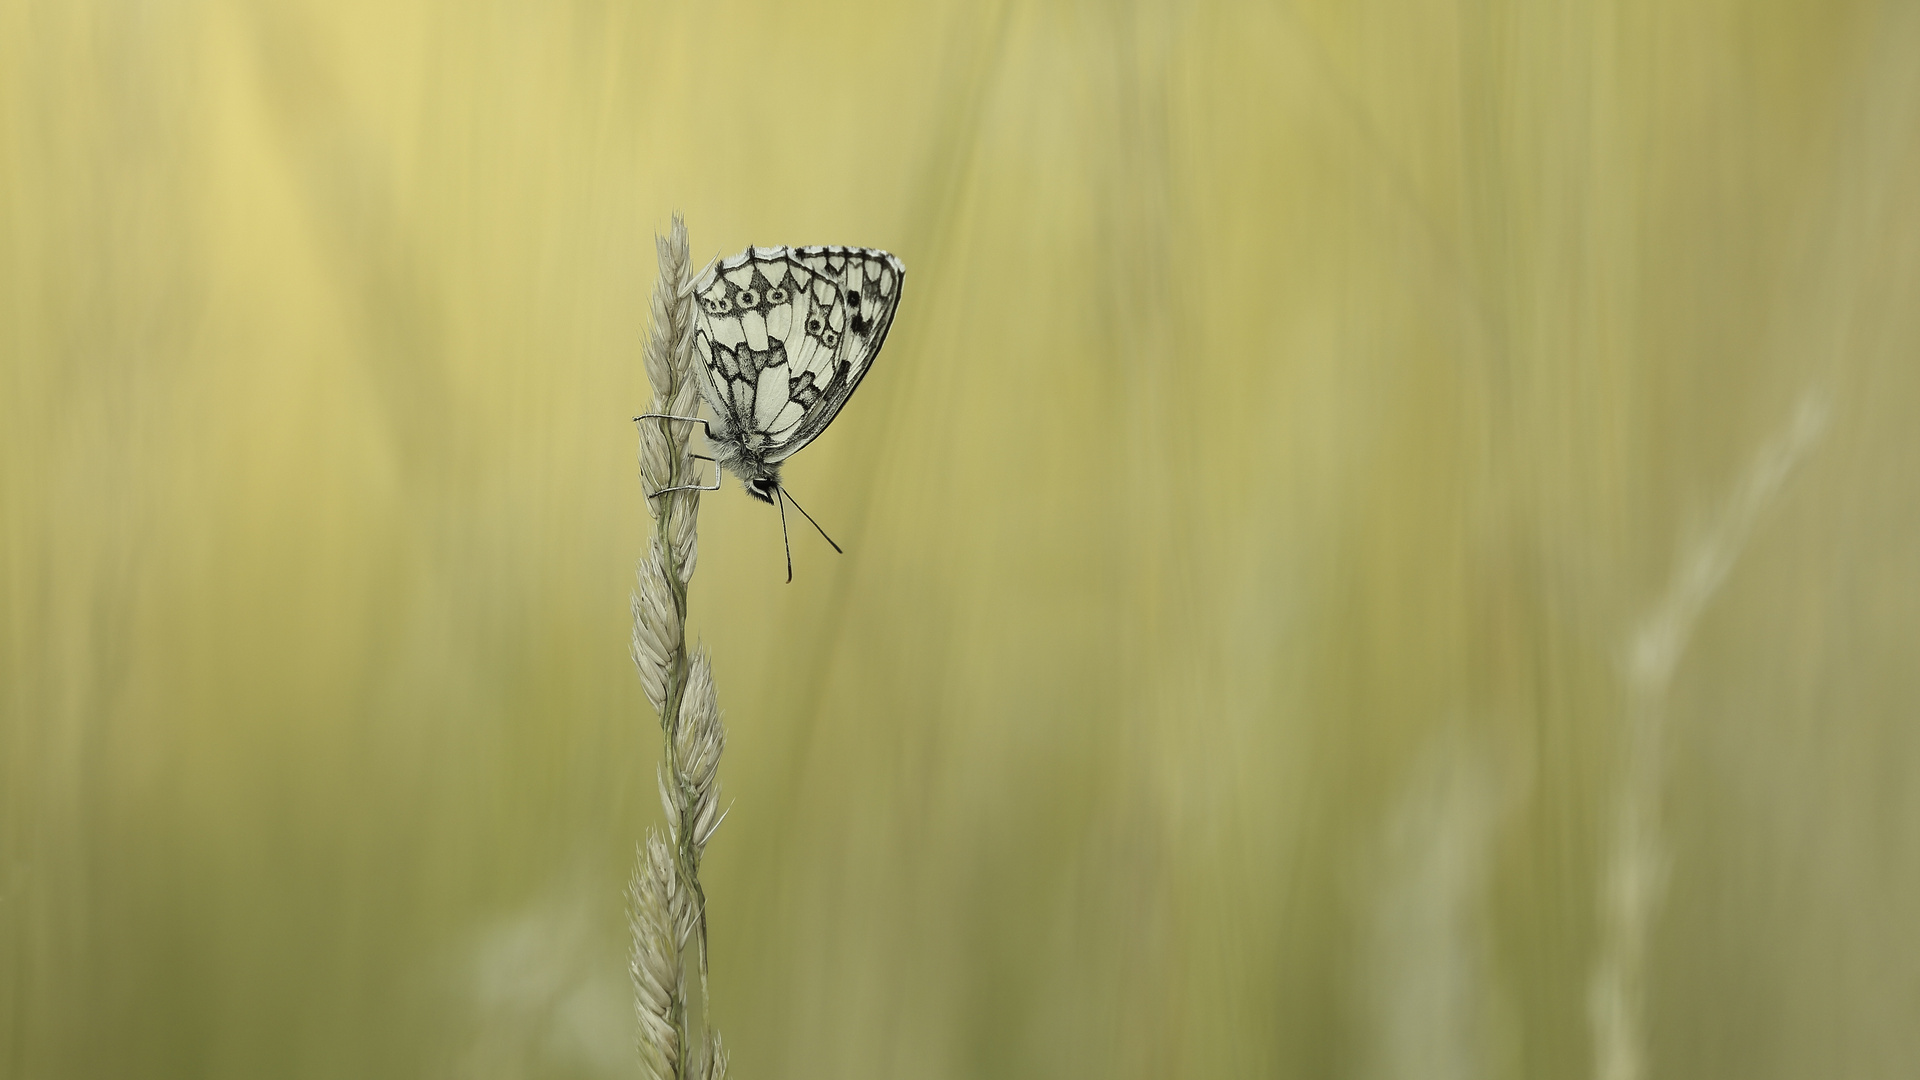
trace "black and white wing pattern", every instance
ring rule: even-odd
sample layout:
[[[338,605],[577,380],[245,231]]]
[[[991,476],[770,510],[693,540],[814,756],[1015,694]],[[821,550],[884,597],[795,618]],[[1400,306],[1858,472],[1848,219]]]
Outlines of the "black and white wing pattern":
[[[751,458],[771,465],[791,456],[823,431],[848,400],[884,343],[901,295],[905,266],[891,254],[871,248],[823,247],[754,247],[709,267],[692,285],[697,304],[694,339],[700,388],[723,430]]]

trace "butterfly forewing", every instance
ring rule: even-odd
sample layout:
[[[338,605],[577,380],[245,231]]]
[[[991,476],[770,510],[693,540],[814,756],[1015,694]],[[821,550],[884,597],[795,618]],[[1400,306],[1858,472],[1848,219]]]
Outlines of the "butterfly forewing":
[[[721,424],[762,460],[775,463],[797,451],[824,430],[851,394],[881,346],[899,300],[904,269],[899,260],[880,250],[832,247],[794,248],[752,248],[709,267],[693,284],[696,303],[695,350],[701,391]]]

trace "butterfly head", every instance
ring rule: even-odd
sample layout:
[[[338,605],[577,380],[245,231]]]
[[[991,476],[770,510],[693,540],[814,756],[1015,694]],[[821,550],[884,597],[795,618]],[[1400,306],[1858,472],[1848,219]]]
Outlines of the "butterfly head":
[[[745,481],[745,488],[749,495],[764,502],[772,504],[775,500],[775,494],[780,485],[777,475],[768,474],[749,477]]]

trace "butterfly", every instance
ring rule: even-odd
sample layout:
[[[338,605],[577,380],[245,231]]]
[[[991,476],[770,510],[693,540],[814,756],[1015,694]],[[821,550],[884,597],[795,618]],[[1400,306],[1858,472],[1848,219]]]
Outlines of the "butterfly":
[[[670,490],[718,490],[718,468],[740,477],[750,497],[779,505],[785,534],[784,504],[793,500],[780,483],[780,464],[820,435],[840,412],[880,351],[899,305],[905,270],[900,260],[886,251],[862,248],[818,246],[797,248],[757,246],[708,266],[691,285],[695,303],[694,368],[699,389],[715,419],[649,414],[642,416],[702,423],[717,467],[714,486],[694,484]]]

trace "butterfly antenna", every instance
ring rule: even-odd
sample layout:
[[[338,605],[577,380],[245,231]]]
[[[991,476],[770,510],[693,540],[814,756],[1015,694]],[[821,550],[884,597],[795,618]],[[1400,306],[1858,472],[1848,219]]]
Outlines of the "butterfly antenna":
[[[824,531],[795,500],[796,507],[816,529],[837,553],[844,554],[843,550]],[[791,502],[793,498],[789,493],[786,497]]]
[[[784,511],[784,496],[776,499],[779,507],[783,531],[783,545],[786,551],[787,571],[787,583],[792,584],[792,571],[790,542],[788,538],[787,526]],[[776,497],[784,495],[780,488],[775,486]]]

